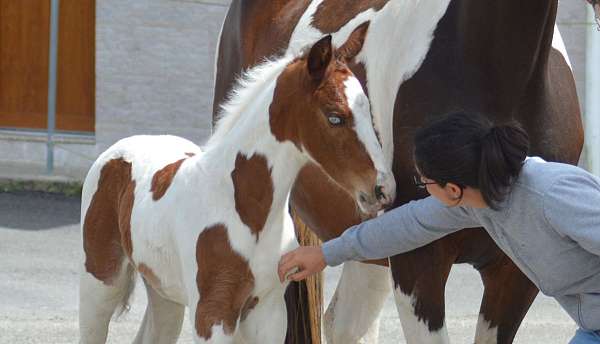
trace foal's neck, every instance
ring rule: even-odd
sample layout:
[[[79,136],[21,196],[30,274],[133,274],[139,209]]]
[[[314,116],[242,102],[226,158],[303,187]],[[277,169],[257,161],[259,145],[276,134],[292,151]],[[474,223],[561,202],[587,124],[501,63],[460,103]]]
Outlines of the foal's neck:
[[[256,204],[257,208],[267,207],[269,215],[284,210],[288,194],[301,168],[307,161],[307,157],[290,141],[279,142],[271,132],[269,109],[273,99],[278,73],[271,76],[273,80],[264,84],[262,90],[253,94],[253,99],[243,106],[244,113],[227,115],[225,116],[238,116],[234,124],[229,126],[225,135],[217,129],[216,135],[222,135],[215,141],[209,141],[205,155],[215,175],[233,182],[235,190],[236,183],[245,183],[252,186],[252,190],[264,190],[272,188],[272,200],[256,199],[255,203],[271,201],[271,204]]]

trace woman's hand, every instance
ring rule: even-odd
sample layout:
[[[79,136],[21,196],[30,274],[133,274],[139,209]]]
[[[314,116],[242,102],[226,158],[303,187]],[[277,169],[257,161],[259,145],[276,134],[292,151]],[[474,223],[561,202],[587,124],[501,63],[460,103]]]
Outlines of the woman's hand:
[[[309,246],[302,246],[282,256],[279,262],[278,273],[281,284],[284,282],[287,273],[296,268],[299,270],[287,277],[287,280],[300,281],[323,270],[326,266],[325,259],[321,247]]]

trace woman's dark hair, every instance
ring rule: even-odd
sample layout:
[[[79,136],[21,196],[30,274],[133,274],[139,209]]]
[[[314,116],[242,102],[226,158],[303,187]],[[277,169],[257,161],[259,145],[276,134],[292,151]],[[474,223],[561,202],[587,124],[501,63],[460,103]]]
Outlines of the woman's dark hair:
[[[416,167],[423,176],[434,181],[443,186],[450,182],[456,184],[462,188],[467,186],[479,189],[485,201],[492,209],[496,209],[499,202],[503,201],[510,188],[520,172],[529,149],[529,140],[527,134],[518,123],[512,122],[508,124],[496,126],[482,115],[461,112],[447,115],[425,127],[417,131],[414,142],[415,146],[414,155]]]

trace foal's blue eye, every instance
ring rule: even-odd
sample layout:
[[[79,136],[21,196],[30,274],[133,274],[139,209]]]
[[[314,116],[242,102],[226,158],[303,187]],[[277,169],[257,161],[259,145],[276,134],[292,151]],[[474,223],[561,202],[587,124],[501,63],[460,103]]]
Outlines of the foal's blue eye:
[[[341,117],[337,115],[329,115],[328,118],[329,123],[335,126],[338,126],[343,124],[344,123],[344,119]]]

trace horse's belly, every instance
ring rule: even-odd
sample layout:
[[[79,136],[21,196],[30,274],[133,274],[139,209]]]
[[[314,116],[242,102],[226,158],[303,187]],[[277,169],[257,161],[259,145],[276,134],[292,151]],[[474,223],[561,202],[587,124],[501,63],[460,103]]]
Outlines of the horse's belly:
[[[214,216],[214,206],[210,202],[215,200],[216,191],[208,188],[191,192],[186,184],[175,178],[163,197],[156,202],[150,197],[139,197],[132,212],[131,223],[132,260],[137,269],[147,282],[162,296],[172,301],[186,305],[194,302],[194,296],[197,292],[198,256],[198,245],[201,233],[216,223],[230,224],[222,219],[235,217],[231,213],[227,216]],[[145,193],[149,186],[140,184],[140,194]],[[230,209],[234,207],[226,206],[222,208]]]
[[[187,298],[186,289],[180,274],[180,269],[174,269],[174,266],[161,261],[156,261],[152,263],[142,265],[138,264],[137,269],[143,277],[146,282],[160,295],[166,299],[182,304],[187,304],[188,296]]]
[[[180,252],[167,232],[167,228],[153,227],[137,227],[132,229],[132,244],[133,248],[132,259],[134,266],[148,284],[163,297],[175,302],[186,304],[187,298],[180,260]]]
[[[186,205],[193,203],[189,192],[180,180],[185,178],[179,178],[176,171],[167,187],[162,188],[158,197],[154,197],[153,193],[149,192],[153,187],[151,180],[158,178],[140,178],[136,190],[134,204],[131,217],[131,230],[132,262],[148,284],[162,296],[172,301],[186,305],[189,297],[186,286],[189,281],[195,279],[195,272],[189,272],[190,266],[182,266],[186,261],[194,260],[193,245],[203,224],[204,217],[202,213]],[[194,276],[186,276],[190,273]],[[189,224],[182,224],[182,221]]]

